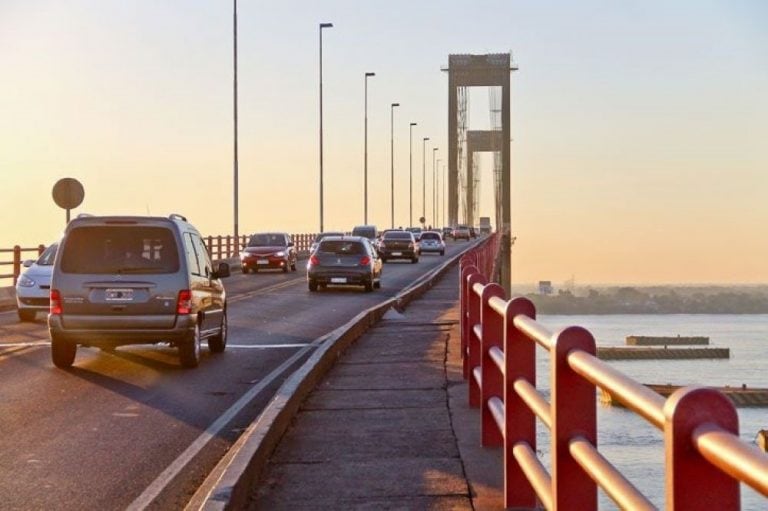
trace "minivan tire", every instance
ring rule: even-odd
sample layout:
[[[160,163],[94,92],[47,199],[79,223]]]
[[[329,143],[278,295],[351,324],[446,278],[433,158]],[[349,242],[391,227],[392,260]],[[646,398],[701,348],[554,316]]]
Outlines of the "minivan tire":
[[[52,336],[51,343],[51,349],[52,361],[56,367],[64,369],[68,368],[72,366],[76,355],[77,345],[73,343],[70,343]]]
[[[311,279],[308,283],[308,288],[310,292],[316,292],[318,288],[318,283],[315,281],[311,281]]]
[[[181,365],[186,368],[196,368],[200,363],[201,340],[199,324],[196,324],[193,332],[189,339],[178,346],[179,356]]]
[[[222,320],[221,326],[219,332],[216,336],[213,336],[208,339],[208,347],[210,352],[215,353],[221,353],[225,350],[227,342],[228,325],[227,324],[227,315],[226,310],[223,315]]]

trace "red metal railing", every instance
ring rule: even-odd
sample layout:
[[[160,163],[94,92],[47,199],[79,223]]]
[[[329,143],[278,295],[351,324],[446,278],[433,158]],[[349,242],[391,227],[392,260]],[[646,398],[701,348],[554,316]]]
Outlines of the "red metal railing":
[[[667,510],[735,510],[740,508],[740,481],[768,497],[768,455],[739,439],[737,413],[731,401],[717,390],[700,387],[683,387],[666,399],[596,358],[595,341],[590,332],[580,327],[569,327],[554,333],[535,321],[535,306],[525,298],[506,299],[500,285],[488,282],[487,262],[478,255],[479,265],[461,264],[461,309],[464,373],[469,382],[469,404],[481,408],[482,446],[503,446],[504,466],[504,506],[519,509],[535,509],[541,503],[547,509],[597,509],[597,490],[598,486],[623,509],[656,509],[597,449],[596,386],[604,389],[629,409],[664,433]],[[536,344],[548,352],[550,359],[550,403],[535,386]],[[536,421],[538,417],[551,431],[551,475],[536,455]]]
[[[241,235],[238,243],[234,236],[230,235],[205,236],[206,246],[213,260],[222,260],[237,257],[240,251],[246,244],[248,239],[248,235]],[[0,267],[10,266],[12,271],[0,273],[0,283],[5,279],[11,279],[14,286],[22,270],[22,254],[29,253],[31,258],[33,252],[35,258],[41,254],[45,248],[44,244],[34,248],[23,248],[16,246],[10,249],[0,249]],[[291,234],[296,249],[299,253],[308,251],[315,237],[314,233]]]

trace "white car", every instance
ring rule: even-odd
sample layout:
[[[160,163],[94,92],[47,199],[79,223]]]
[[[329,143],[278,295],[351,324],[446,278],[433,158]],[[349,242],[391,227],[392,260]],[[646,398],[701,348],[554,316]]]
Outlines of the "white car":
[[[16,287],[17,315],[21,321],[34,321],[37,312],[48,312],[51,279],[56,252],[58,247],[58,243],[53,243],[41,254],[37,260],[30,260],[24,261],[23,265],[26,269],[20,276],[17,282]]]
[[[421,234],[420,247],[421,253],[434,252],[438,252],[442,257],[445,253],[445,244],[440,233],[435,231],[425,231]]]

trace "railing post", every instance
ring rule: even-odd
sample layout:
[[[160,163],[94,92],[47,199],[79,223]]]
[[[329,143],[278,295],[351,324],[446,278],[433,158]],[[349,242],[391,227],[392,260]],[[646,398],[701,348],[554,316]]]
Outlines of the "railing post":
[[[214,257],[213,246],[213,238],[210,234],[206,239],[206,243],[208,252],[212,258]]]
[[[488,405],[488,401],[492,396],[503,400],[503,375],[490,356],[489,350],[493,346],[503,349],[503,317],[491,308],[489,301],[491,297],[505,298],[504,289],[497,284],[489,283],[483,290],[481,298],[481,309],[480,320],[482,327],[481,356],[482,379],[481,398],[481,446],[501,446],[503,442],[503,435],[496,423]]]
[[[226,238],[226,254],[227,254],[226,258],[230,258],[231,256],[231,235],[227,235]]]
[[[596,389],[591,383],[572,370],[568,362],[568,354],[575,350],[581,350],[592,355],[596,352],[594,339],[590,332],[580,327],[568,327],[553,336],[552,353],[551,409],[552,413],[552,478],[554,511],[562,511],[576,509],[592,510],[597,509],[597,485],[582,469],[570,453],[569,443],[575,436],[580,436],[597,446],[596,421]]]
[[[13,247],[13,260],[12,264],[13,284],[15,286],[17,282],[18,278],[20,274],[21,262],[21,248],[18,244]]]
[[[535,387],[536,379],[536,344],[514,326],[514,316],[521,315],[536,319],[536,312],[533,304],[529,299],[518,297],[507,302],[504,319],[504,348],[505,370],[504,393],[505,416],[504,469],[504,508],[519,508],[534,509],[537,504],[537,495],[513,455],[514,446],[519,443],[526,443],[536,453],[536,415],[524,402],[513,388],[516,380],[526,380]]]
[[[463,376],[466,380],[469,376],[468,345],[469,335],[468,306],[469,302],[468,285],[468,276],[474,273],[479,273],[478,269],[467,261],[462,258],[460,262],[461,267],[460,274],[460,313],[461,351],[463,370]]]
[[[481,298],[476,294],[472,288],[476,282],[485,285],[487,281],[481,273],[473,273],[468,278],[467,284],[468,288],[468,334],[468,347],[469,381],[468,387],[469,399],[469,406],[476,408],[480,406],[481,394],[480,386],[473,374],[474,369],[481,366],[481,352],[480,339],[477,338],[474,331],[474,326],[480,323]]]
[[[45,250],[45,245],[41,244],[39,244],[37,248],[38,252],[38,256],[42,255],[42,254]]]
[[[217,253],[218,259],[223,259],[222,254],[222,236],[218,234],[217,239]]]
[[[686,387],[676,391],[666,400],[664,407],[665,423],[664,430],[667,511],[711,510],[715,509],[725,511],[740,509],[740,491],[739,482],[708,462],[698,451],[693,440],[693,435],[696,428],[706,423],[711,423],[738,436],[738,418],[735,408],[729,399],[721,393],[713,389],[698,387]]]

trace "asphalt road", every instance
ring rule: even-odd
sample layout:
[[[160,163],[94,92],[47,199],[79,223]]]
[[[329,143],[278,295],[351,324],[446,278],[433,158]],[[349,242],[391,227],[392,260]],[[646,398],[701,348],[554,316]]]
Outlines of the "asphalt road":
[[[19,323],[14,311],[0,313],[0,507],[4,509],[123,509],[128,508],[181,509],[244,428],[257,417],[281,383],[313,350],[312,341],[345,323],[362,310],[391,297],[417,277],[446,260],[438,255],[423,255],[419,264],[395,262],[385,264],[381,289],[367,294],[360,288],[333,288],[315,293],[308,293],[304,272],[244,274],[236,272],[226,281],[229,303],[229,338],[226,352],[214,356],[205,350],[199,368],[187,371],[179,366],[176,350],[163,346],[131,346],[109,352],[91,348],[79,348],[73,369],[64,371],[52,366],[45,321],[41,314],[35,323]],[[446,256],[453,255],[468,243],[449,243]]]

